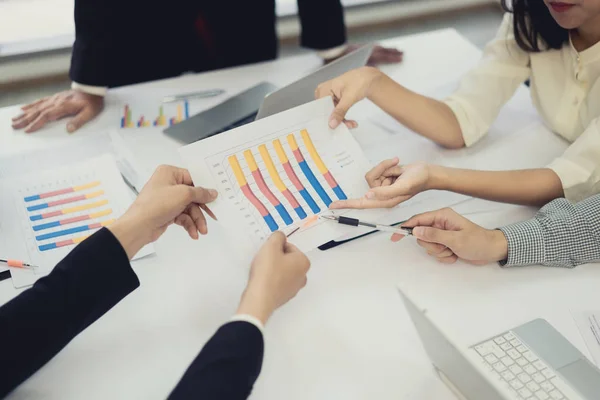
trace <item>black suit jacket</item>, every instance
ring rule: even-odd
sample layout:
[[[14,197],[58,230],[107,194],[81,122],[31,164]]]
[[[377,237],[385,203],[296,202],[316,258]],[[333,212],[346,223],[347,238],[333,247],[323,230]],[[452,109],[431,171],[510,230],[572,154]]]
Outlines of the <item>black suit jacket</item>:
[[[82,84],[113,87],[172,77],[191,71],[198,72],[273,59],[277,56],[277,46],[275,0],[82,0],[75,0],[76,38],[73,49],[70,74],[72,80]],[[340,0],[297,0],[302,28],[301,45],[315,49],[327,49],[343,44],[346,39],[343,11]]]
[[[0,376],[0,398],[4,397],[52,358],[77,335],[139,286],[139,280],[131,268],[127,255],[118,241],[108,229],[102,229],[75,248],[49,275],[37,281],[35,285],[0,308],[0,343],[8,344],[0,352],[0,365],[2,369]],[[220,328],[205,346],[189,368],[171,395],[170,399],[244,399],[249,395],[262,366],[263,340],[260,330],[252,324],[244,322],[230,322]]]

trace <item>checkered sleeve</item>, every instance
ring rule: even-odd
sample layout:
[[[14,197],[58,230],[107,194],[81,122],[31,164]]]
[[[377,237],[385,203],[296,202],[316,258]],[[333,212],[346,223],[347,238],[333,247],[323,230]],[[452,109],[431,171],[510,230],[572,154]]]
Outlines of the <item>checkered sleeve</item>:
[[[600,195],[596,195],[578,203],[574,204],[565,199],[557,199],[543,207],[532,220],[522,222],[506,226],[500,229],[508,240],[508,259],[500,264],[507,267],[540,264],[547,266],[572,268],[578,265],[600,260]]]

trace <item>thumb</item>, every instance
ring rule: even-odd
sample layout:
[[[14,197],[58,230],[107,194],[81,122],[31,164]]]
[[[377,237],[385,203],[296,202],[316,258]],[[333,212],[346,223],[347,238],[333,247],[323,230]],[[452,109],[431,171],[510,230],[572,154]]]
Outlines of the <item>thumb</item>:
[[[335,129],[345,118],[348,111],[353,104],[353,102],[349,96],[342,96],[335,108],[330,118],[329,123],[330,128]]]
[[[215,200],[218,196],[218,192],[213,189],[207,189],[200,187],[189,187],[191,194],[193,203],[201,204],[205,204],[210,203]]]
[[[286,248],[287,238],[283,232],[279,231],[275,231],[269,238],[266,243],[266,245],[271,246],[278,250],[279,251],[284,251]]]
[[[431,243],[436,243],[441,244],[451,249],[455,243],[457,231],[448,231],[440,229],[429,227],[419,226],[414,228],[413,229],[412,234],[418,239]]]
[[[70,134],[74,132],[86,123],[91,120],[96,116],[96,112],[90,107],[85,107],[67,123],[67,130]]]

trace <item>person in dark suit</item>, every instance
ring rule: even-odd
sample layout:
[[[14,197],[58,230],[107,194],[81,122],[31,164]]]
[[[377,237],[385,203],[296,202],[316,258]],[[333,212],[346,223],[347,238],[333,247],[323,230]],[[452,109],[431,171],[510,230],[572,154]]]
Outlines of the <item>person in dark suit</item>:
[[[141,2],[132,0],[76,1],[75,6],[76,39],[73,47],[70,74],[73,83],[72,90],[39,100],[23,107],[23,114],[13,118],[13,128],[34,132],[49,122],[68,116],[75,116],[67,125],[67,131],[72,132],[100,113],[104,104],[103,96],[109,88],[177,76],[187,72],[199,72],[274,59],[277,55],[277,44],[275,0],[234,1],[178,0],[166,3],[156,0]],[[355,48],[346,44],[346,33],[342,6],[339,0],[297,0],[299,17],[302,25],[301,45],[319,51],[325,62],[334,59]],[[374,50],[370,63],[400,62],[403,54],[396,50],[378,47]]]
[[[0,377],[0,398],[4,397],[49,361],[75,337],[140,285],[139,280],[128,262],[144,245],[159,238],[172,223],[182,226],[195,239],[208,232],[204,213],[214,216],[206,204],[217,198],[216,191],[193,187],[188,171],[173,167],[161,167],[155,173],[128,211],[111,226],[100,230],[80,244],[45,277],[0,308],[0,343],[10,343],[0,354],[0,363],[3,367]],[[169,399],[244,399],[249,395],[261,369],[263,353],[263,326],[274,311],[295,296],[306,283],[306,276],[310,263],[306,256],[286,240],[285,235],[278,231],[265,243],[253,261],[248,283],[235,316],[218,330],[201,351],[170,395]]]

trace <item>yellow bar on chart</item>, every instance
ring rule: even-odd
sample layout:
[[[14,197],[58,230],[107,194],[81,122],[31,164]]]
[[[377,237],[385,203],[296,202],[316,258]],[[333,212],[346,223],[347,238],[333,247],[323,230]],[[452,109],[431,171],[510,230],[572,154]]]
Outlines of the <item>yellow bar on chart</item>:
[[[98,212],[89,214],[89,219],[94,219],[111,214],[113,211],[112,209],[108,209]]]
[[[258,167],[254,157],[251,151],[249,150],[247,150],[243,153],[250,170],[253,172],[259,169],[258,168]]]
[[[279,139],[277,139],[272,142],[273,144],[279,159],[282,164],[284,164],[289,161],[281,143]]]
[[[261,157],[265,163],[269,174],[275,185],[279,191],[283,192],[287,190],[286,186],[281,179],[278,173],[265,145],[263,144],[258,147]]]
[[[183,112],[181,104],[178,104],[177,107],[177,122],[181,122],[183,119]]]
[[[95,181],[87,184],[76,186],[73,187],[73,191],[78,191],[85,190],[99,185],[102,183],[99,181]]]
[[[237,158],[235,155],[231,155],[233,156],[228,157],[228,161],[233,171],[239,186],[242,187],[247,184],[247,182]]]
[[[92,235],[87,235],[85,236],[84,236],[73,238],[70,240],[74,243],[72,244],[77,244],[82,242],[86,239],[90,237]]]
[[[84,195],[86,199],[90,199],[93,198],[98,197],[104,194],[104,192],[105,191],[101,190],[99,191],[98,191],[90,193]]]
[[[295,138],[293,134],[289,134],[287,137],[288,142],[292,150],[293,151],[297,150],[299,147]]]
[[[317,151],[307,131],[308,130],[301,130],[301,135],[304,143],[308,151],[320,172],[323,174],[325,174],[329,171],[322,160]]]
[[[108,204],[108,200],[105,199],[97,202],[69,208],[66,208],[62,210],[62,214],[67,214],[77,212],[94,208],[102,206]]]

